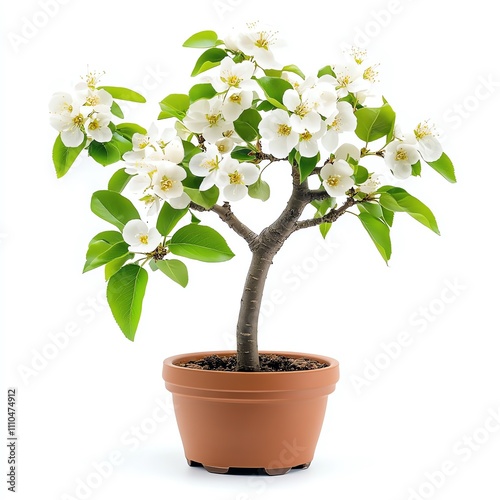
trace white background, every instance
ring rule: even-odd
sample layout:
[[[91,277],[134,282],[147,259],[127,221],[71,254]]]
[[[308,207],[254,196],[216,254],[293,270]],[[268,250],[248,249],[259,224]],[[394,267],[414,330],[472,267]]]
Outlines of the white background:
[[[469,7],[430,0],[396,0],[335,2],[315,0],[299,3],[257,0],[103,2],[95,0],[46,1],[51,15],[44,14],[43,0],[2,3],[2,132],[0,249],[2,285],[1,316],[4,410],[7,387],[18,387],[18,499],[155,499],[178,498],[198,498],[224,500],[320,497],[379,500],[500,498],[500,422],[494,425],[491,414],[500,414],[498,316],[498,126],[500,75],[497,20],[487,0],[477,0]],[[450,185],[427,167],[421,179],[406,183],[407,189],[433,208],[443,236],[438,237],[401,213],[393,230],[394,257],[387,268],[357,221],[351,215],[340,219],[328,237],[329,253],[323,250],[316,230],[296,234],[276,259],[267,285],[260,348],[324,353],[340,360],[342,378],[330,402],[316,456],[310,469],[275,478],[259,476],[218,476],[187,467],[161,375],[162,359],[176,353],[233,348],[232,338],[242,282],[249,259],[244,245],[209,213],[202,219],[222,231],[238,257],[219,265],[190,264],[191,283],[185,290],[155,274],[150,281],[141,323],[134,344],[123,338],[103,301],[104,282],[100,271],[81,274],[88,239],[109,227],[87,209],[92,191],[105,188],[109,172],[89,159],[80,161],[64,179],[56,180],[50,154],[56,132],[48,126],[47,103],[53,91],[68,90],[88,66],[107,70],[105,84],[129,86],[148,95],[148,105],[129,107],[128,119],[148,125],[158,112],[157,102],[170,93],[187,91],[188,77],[199,51],[180,48],[185,38],[202,29],[214,29],[222,36],[231,26],[257,18],[276,26],[288,41],[283,63],[296,63],[308,73],[339,59],[341,44],[366,44],[373,59],[381,61],[381,87],[405,129],[431,117],[442,130],[445,149],[455,162],[459,183]],[[278,201],[274,206],[251,200],[234,208],[256,230],[280,209],[280,172],[272,175]],[[391,344],[402,334],[410,342],[398,350]],[[388,362],[383,346],[392,345],[395,359]],[[0,435],[7,433],[3,409]],[[0,470],[7,472],[5,451]],[[444,464],[448,475],[435,474]]]

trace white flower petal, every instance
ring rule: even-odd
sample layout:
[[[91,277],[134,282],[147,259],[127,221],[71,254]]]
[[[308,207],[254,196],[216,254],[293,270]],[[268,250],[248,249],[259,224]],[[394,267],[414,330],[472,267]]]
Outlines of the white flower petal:
[[[223,194],[224,200],[232,202],[241,200],[246,196],[248,192],[248,188],[244,185],[240,184],[230,184],[223,188]]]

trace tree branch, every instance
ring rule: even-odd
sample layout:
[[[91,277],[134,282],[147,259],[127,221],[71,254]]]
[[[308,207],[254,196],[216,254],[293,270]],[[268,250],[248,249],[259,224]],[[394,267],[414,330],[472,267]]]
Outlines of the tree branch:
[[[224,222],[248,243],[251,250],[252,250],[257,241],[258,235],[255,233],[237,218],[232,211],[230,204],[226,201],[222,206],[216,204],[211,209],[207,209],[193,202],[188,206],[192,209],[201,212],[212,211],[216,213],[223,222]]]
[[[328,213],[321,217],[296,222],[295,229],[296,231],[302,229],[313,227],[320,225],[324,223],[333,223],[349,209],[359,203],[361,203],[366,200],[356,200],[352,197],[349,197],[343,205],[337,209],[331,209]]]

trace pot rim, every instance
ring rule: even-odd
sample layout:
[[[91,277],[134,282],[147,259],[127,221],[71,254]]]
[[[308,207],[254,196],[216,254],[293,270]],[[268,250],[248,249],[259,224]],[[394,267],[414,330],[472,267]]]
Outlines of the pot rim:
[[[328,366],[311,370],[280,371],[278,372],[238,372],[211,370],[199,370],[187,367],[181,367],[174,363],[178,362],[201,359],[207,356],[214,355],[226,356],[236,354],[236,350],[219,350],[215,351],[204,351],[180,354],[171,356],[165,359],[163,363],[164,367],[172,367],[175,369],[207,373],[223,373],[228,375],[233,374],[253,376],[267,375],[294,374],[298,374],[306,372],[319,372],[338,367],[339,363],[336,359],[327,356],[293,351],[281,351],[259,350],[259,354],[272,354],[292,357],[293,358],[299,358],[303,357],[329,364]]]

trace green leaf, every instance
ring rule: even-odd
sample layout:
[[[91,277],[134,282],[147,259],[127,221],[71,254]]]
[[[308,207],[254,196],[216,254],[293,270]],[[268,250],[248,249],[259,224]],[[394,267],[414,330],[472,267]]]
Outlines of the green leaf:
[[[130,141],[132,141],[132,138],[135,133],[138,133],[143,135],[147,135],[147,130],[144,128],[134,123],[122,123],[117,125],[116,126],[116,131],[120,133],[124,137]]]
[[[295,65],[291,64],[283,67],[282,71],[285,71],[294,73],[298,75],[305,80],[306,78],[303,72]]]
[[[396,117],[395,113],[389,104],[385,103],[382,107],[376,108],[369,108],[367,107],[359,109],[355,113],[357,121],[357,126],[355,132],[360,139],[367,142],[371,142],[388,135],[393,130]]]
[[[381,207],[382,209],[383,217],[384,221],[388,224],[389,227],[392,227],[394,219],[394,212],[385,208],[386,207]]]
[[[90,144],[88,151],[90,156],[97,162],[104,166],[106,166],[117,162],[121,160],[121,156],[120,151],[116,146],[110,142],[105,143],[101,143],[94,140]]]
[[[264,92],[269,102],[275,106],[282,109],[286,109],[283,103],[283,96],[286,90],[293,89],[293,86],[287,81],[283,79],[275,77],[266,77],[268,76],[257,79],[257,82]]]
[[[197,224],[201,223],[201,220],[197,217],[196,216],[192,211],[191,214],[191,223],[193,224]]]
[[[385,262],[387,263],[390,259],[392,251],[390,237],[390,229],[385,223],[367,212],[363,212],[357,215],[363,226],[368,233]]]
[[[210,99],[216,95],[217,93],[212,84],[208,83],[201,83],[195,85],[189,90],[189,94],[190,102],[193,103],[201,99]]]
[[[381,205],[385,208],[394,212],[405,212],[407,213],[416,220],[436,233],[440,235],[439,230],[435,217],[430,209],[426,205],[403,189],[388,186],[381,188],[383,190],[379,200]]]
[[[186,287],[188,283],[188,271],[186,265],[182,262],[176,259],[172,259],[168,260],[164,260],[156,261],[156,267],[171,279],[183,287]]]
[[[132,150],[133,146],[131,140],[126,138],[118,132],[114,131],[111,141],[107,143],[116,147],[119,151],[121,156],[127,152]]]
[[[240,146],[235,146],[231,153],[231,157],[240,161],[241,162],[254,162],[255,160],[255,151],[249,148]]]
[[[214,67],[218,66],[223,59],[228,55],[226,51],[218,48],[210,48],[202,54],[197,61],[191,75],[193,77],[198,75]]]
[[[234,255],[224,239],[218,232],[209,227],[196,224],[190,224],[179,229],[173,236],[168,246],[170,251],[176,255],[205,262],[223,262],[231,259]]]
[[[452,162],[448,156],[444,152],[441,157],[437,160],[432,162],[426,162],[435,170],[447,180],[452,183],[456,183],[456,177],[454,167]]]
[[[363,183],[368,179],[369,175],[369,174],[368,170],[364,167],[360,165],[352,165],[354,170],[354,177],[355,183],[359,185]]]
[[[169,203],[165,202],[162,207],[158,216],[156,227],[160,233],[164,236],[168,236],[175,227],[180,220],[185,216],[188,211],[188,208],[182,209],[174,209]]]
[[[248,187],[248,192],[249,196],[255,199],[259,199],[263,201],[267,201],[270,196],[270,187],[268,183],[264,181],[259,177],[258,181],[252,185]]]
[[[268,101],[266,100],[262,100],[256,108],[259,111],[266,111],[264,112],[270,111],[276,109],[276,106],[272,104]]]
[[[358,208],[360,212],[366,212],[379,219],[383,219],[383,215],[382,208],[378,203],[372,203],[366,202],[364,203],[358,204]]]
[[[102,219],[114,225],[119,229],[122,230],[126,223],[131,220],[140,219],[140,216],[137,210],[130,200],[118,193],[113,191],[102,190],[94,193],[91,200],[91,209],[93,213]]]
[[[58,135],[53,146],[52,157],[56,172],[57,178],[63,177],[68,171],[76,159],[84,148],[86,141],[85,137],[79,147],[68,147],[64,145],[60,136]]]
[[[421,174],[421,162],[420,160],[413,164],[412,167],[412,176],[420,176]]]
[[[300,182],[303,183],[316,167],[320,159],[320,153],[313,157],[303,157],[297,152],[296,158],[298,162],[300,175]]]
[[[106,231],[99,233],[90,241],[86,256],[86,262],[83,271],[84,273],[103,265],[115,259],[128,253],[128,246],[123,240],[122,233],[115,231]]]
[[[322,235],[323,239],[325,239],[332,226],[332,223],[323,223],[319,225],[320,234]]]
[[[124,116],[123,112],[118,104],[114,101],[113,102],[110,109],[111,113],[119,118],[123,119],[124,117]]]
[[[197,154],[202,153],[202,150],[198,147],[194,145],[190,142],[186,141],[182,141],[184,152],[184,157],[182,163],[184,165],[188,168],[191,158]]]
[[[242,112],[238,119],[234,122],[234,126],[235,130],[241,138],[247,142],[251,142],[255,140],[259,135],[258,127],[260,122],[262,118],[260,114],[257,110],[251,108]]]
[[[190,105],[190,99],[188,95],[184,94],[171,94],[166,97],[159,103],[162,111],[157,119],[163,119],[172,117],[176,118],[180,120],[184,119],[187,111]]]
[[[217,203],[219,196],[219,190],[217,186],[213,186],[213,187],[205,191],[199,191],[199,189],[186,187],[185,186],[184,190],[189,196],[194,203],[199,205],[203,207],[207,210],[211,208]]]
[[[116,259],[111,261],[106,264],[104,269],[105,275],[105,280],[108,281],[117,271],[121,269],[126,262],[130,259],[133,258],[134,254],[130,253],[122,256]]]
[[[123,100],[141,103],[145,103],[146,99],[140,94],[130,89],[122,87],[107,86],[103,86],[99,89],[103,89],[109,93],[115,99]]]
[[[317,210],[313,218],[319,218],[324,216],[331,208],[335,208],[336,204],[336,198],[329,197],[325,199],[320,201],[315,200],[310,203]]]
[[[335,76],[332,66],[325,66],[319,70],[317,76],[319,78],[322,76],[326,75]]]
[[[214,31],[208,30],[199,32],[193,35],[184,42],[183,47],[196,48],[207,48],[214,47],[219,44],[218,35]]]
[[[107,300],[114,317],[121,330],[128,339],[133,341],[136,333],[142,310],[142,305],[148,280],[148,275],[146,270],[134,264],[130,264],[123,267],[110,277],[107,288]]]
[[[125,172],[125,168],[123,168],[118,170],[113,174],[108,183],[108,190],[117,192],[121,193],[128,183],[133,176]]]

